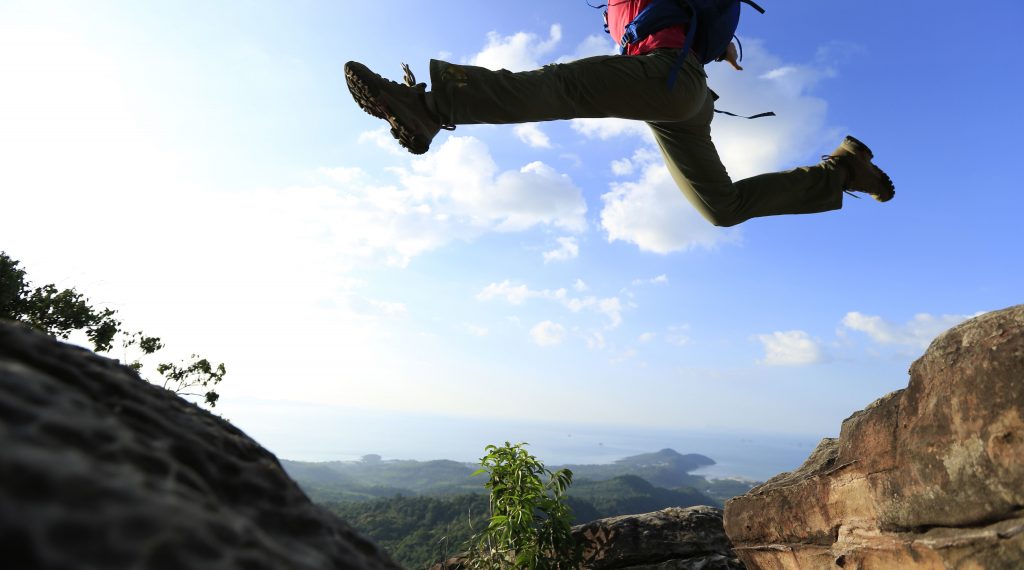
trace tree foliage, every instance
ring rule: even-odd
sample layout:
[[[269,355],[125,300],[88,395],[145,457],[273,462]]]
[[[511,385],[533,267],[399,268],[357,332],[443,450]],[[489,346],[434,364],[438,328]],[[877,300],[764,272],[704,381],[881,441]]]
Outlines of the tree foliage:
[[[115,312],[109,309],[96,309],[90,305],[88,299],[73,289],[59,290],[53,283],[33,288],[26,279],[26,272],[20,268],[20,263],[0,251],[0,318],[23,322],[58,338],[67,339],[73,331],[83,330],[97,352],[105,352],[111,349],[114,337],[119,332],[121,323],[114,318]]]
[[[180,395],[187,396],[203,397],[205,402],[213,408],[220,397],[213,389],[223,378],[226,373],[225,366],[221,363],[215,367],[206,359],[193,354],[190,361],[183,362],[179,364],[169,363],[162,363],[157,366],[157,372],[164,377],[164,387]]]
[[[501,447],[490,445],[485,448],[488,453],[480,460],[483,467],[474,474],[489,473],[489,480],[484,484],[490,492],[489,505],[491,517],[486,528],[471,539],[469,554],[469,567],[482,570],[526,569],[533,570],[561,570],[578,567],[580,555],[571,535],[572,513],[565,501],[565,494],[572,481],[572,472],[565,468],[553,473],[526,450],[525,443],[511,444],[507,442]]]
[[[160,338],[146,335],[141,331],[130,333],[123,330],[114,310],[94,307],[86,297],[73,288],[60,289],[52,283],[33,288],[19,262],[13,259],[4,252],[0,252],[0,319],[19,321],[60,339],[68,339],[73,332],[82,331],[97,352],[110,352],[118,338],[126,356],[125,361],[129,367],[141,374],[144,368],[142,357],[154,354],[165,347]],[[226,373],[223,362],[215,367],[206,359],[193,354],[190,361],[159,363],[155,370],[163,379],[163,386],[179,395],[202,398],[207,405],[213,408],[220,397],[215,389]],[[126,357],[130,351],[138,355],[131,360]]]
[[[487,497],[483,494],[463,494],[441,497],[412,497],[400,495],[371,501],[340,503],[325,503],[325,507],[369,537],[404,567],[413,570],[423,570],[460,553],[462,545],[472,537],[474,522],[479,528],[481,519],[487,512]]]

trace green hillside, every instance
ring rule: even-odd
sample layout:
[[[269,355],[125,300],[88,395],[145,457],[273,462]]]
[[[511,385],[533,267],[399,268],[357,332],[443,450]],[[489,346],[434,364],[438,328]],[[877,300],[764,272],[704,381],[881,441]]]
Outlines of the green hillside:
[[[286,471],[307,493],[315,502],[351,502],[398,495],[449,495],[463,493],[482,492],[482,481],[470,478],[475,466],[447,460],[424,461],[398,460],[383,461],[375,456],[366,456],[362,461],[313,463],[282,460],[282,465]]]
[[[459,553],[465,543],[474,532],[471,522],[478,532],[485,526],[488,515],[488,497],[484,494],[466,494],[446,497],[407,497],[399,496],[380,500],[356,503],[328,503],[323,505],[375,542],[406,568],[413,570],[427,568],[436,562]]]
[[[322,504],[378,543],[402,564],[411,569],[426,568],[443,557],[458,553],[472,533],[471,522],[479,531],[489,514],[484,477],[471,477],[477,465],[445,460],[430,461],[384,460],[375,455],[367,455],[361,461],[310,463],[284,460],[281,464],[315,502]],[[694,454],[682,455],[669,448],[656,452],[628,457],[607,465],[569,465],[550,467],[554,470],[564,467],[574,471],[574,484],[568,489],[567,500],[577,524],[607,517],[650,512],[670,507],[705,505],[721,506],[724,501],[751,488],[754,483],[732,480],[709,480],[689,472],[715,463],[710,457]]]
[[[445,496],[400,496],[364,502],[328,502],[326,507],[373,540],[404,566],[411,569],[426,568],[444,557],[456,554],[471,535],[485,526],[488,515],[488,499],[481,484],[479,493]],[[671,490],[657,487],[637,476],[628,475],[602,481],[579,480],[569,488],[567,501],[574,514],[575,523],[579,524],[606,517],[649,512],[675,506],[690,506],[713,503],[710,498],[694,490]]]
[[[382,460],[377,455],[367,455],[360,461],[339,461],[315,463],[282,460],[283,466],[315,502],[357,502],[397,496],[439,496],[484,492],[482,479],[470,477],[476,465],[447,460],[422,461],[404,460]],[[597,465],[567,465],[552,467],[553,470],[563,467],[571,469],[577,482],[576,489],[586,485],[588,481],[606,481],[625,476],[639,477],[654,487],[686,493],[699,492],[704,496],[703,503],[720,506],[729,498],[747,492],[755,483],[726,479],[709,480],[689,472],[701,467],[715,464],[712,458],[696,454],[681,455],[670,448],[655,452],[628,457],[609,464]]]

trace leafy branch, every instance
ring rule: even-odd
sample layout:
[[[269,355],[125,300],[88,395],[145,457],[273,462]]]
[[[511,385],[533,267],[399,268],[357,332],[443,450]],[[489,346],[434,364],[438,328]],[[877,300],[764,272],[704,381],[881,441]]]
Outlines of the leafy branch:
[[[165,347],[160,337],[148,336],[140,331],[129,333],[123,330],[114,310],[97,308],[91,305],[88,299],[73,288],[60,290],[53,284],[32,288],[19,262],[0,251],[0,319],[19,321],[60,339],[67,339],[76,331],[83,331],[96,352],[109,352],[119,337],[127,365],[141,375],[144,367],[141,356],[153,355]],[[163,377],[163,386],[181,396],[202,398],[205,404],[214,407],[220,397],[214,388],[222,381],[226,371],[223,363],[213,367],[210,361],[193,353],[190,361],[183,361],[179,364],[167,362],[156,365],[156,372]],[[128,352],[142,353],[137,357],[129,360]]]

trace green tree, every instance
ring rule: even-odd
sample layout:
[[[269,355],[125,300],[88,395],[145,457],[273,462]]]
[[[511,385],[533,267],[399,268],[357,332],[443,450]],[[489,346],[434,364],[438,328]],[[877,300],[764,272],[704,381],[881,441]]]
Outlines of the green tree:
[[[73,331],[83,330],[97,352],[109,351],[122,323],[114,319],[115,311],[108,309],[94,309],[86,298],[73,289],[59,290],[53,283],[33,288],[26,279],[26,272],[19,267],[19,262],[0,251],[0,318],[23,322],[58,338],[67,339]]]
[[[572,513],[565,501],[565,494],[572,481],[572,472],[566,468],[553,473],[526,450],[526,443],[511,444],[507,442],[501,447],[490,445],[485,448],[487,454],[480,460],[483,467],[473,474],[489,473],[489,479],[485,485],[490,491],[490,519],[487,527],[471,539],[469,551],[469,566],[474,569],[491,570],[519,569],[540,570],[563,570],[579,567],[580,553],[571,535]]]
[[[83,331],[96,352],[109,352],[119,337],[127,365],[141,374],[143,370],[142,356],[152,355],[164,347],[160,338],[146,335],[140,331],[129,333],[123,330],[114,310],[97,308],[91,305],[88,299],[73,288],[60,290],[53,283],[33,288],[19,262],[13,259],[4,252],[0,252],[0,319],[19,321],[60,339],[68,339],[73,332]],[[215,389],[226,373],[223,362],[215,367],[206,359],[193,354],[190,361],[159,363],[155,370],[163,379],[163,386],[179,395],[202,398],[207,405],[214,407],[220,396]],[[143,355],[132,359],[126,358],[129,350]]]

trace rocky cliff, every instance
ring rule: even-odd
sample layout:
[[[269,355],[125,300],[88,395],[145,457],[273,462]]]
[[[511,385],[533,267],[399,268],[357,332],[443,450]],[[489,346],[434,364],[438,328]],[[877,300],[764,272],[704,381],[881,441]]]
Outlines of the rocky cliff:
[[[0,323],[0,566],[17,569],[171,568],[396,570],[399,566],[343,522],[312,504],[269,453],[228,423],[143,380],[124,366],[11,323]],[[825,440],[799,470],[781,475],[726,505],[724,537],[720,512],[704,506],[607,519],[574,530],[584,543],[586,568],[593,570],[737,570],[742,567],[728,544],[749,569],[940,569],[1002,570],[1024,568],[1024,305],[978,317],[941,335],[911,368],[909,387],[884,397],[844,422],[839,439]]]
[[[911,368],[908,388],[888,395],[844,421],[839,439],[826,439],[799,470],[782,474],[725,505],[725,528],[739,556],[750,569],[932,569],[951,568],[1005,570],[1024,568],[1024,305],[980,316],[942,334]]]
[[[632,515],[599,520],[573,529],[574,536],[583,546],[583,563],[586,570],[743,570],[743,566],[737,560],[723,531],[721,510],[701,505],[701,507],[673,508],[642,515]]]
[[[335,569],[398,570],[385,554],[331,514],[312,504],[284,472],[275,457],[228,423],[143,380],[124,366],[7,321],[0,326],[0,567],[16,570],[97,569]]]

